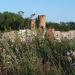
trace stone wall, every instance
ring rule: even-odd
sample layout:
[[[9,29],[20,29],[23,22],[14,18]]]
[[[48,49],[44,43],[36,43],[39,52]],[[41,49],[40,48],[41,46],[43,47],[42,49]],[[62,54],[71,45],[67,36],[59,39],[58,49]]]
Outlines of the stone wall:
[[[39,30],[40,28],[39,32],[41,35],[42,37],[43,35],[43,39],[46,35],[47,38],[52,39],[59,40],[59,41],[63,39],[69,39],[70,40],[75,38],[75,30],[68,31],[64,32],[53,30],[55,29],[50,29],[46,30],[46,16],[44,15],[40,15],[38,16],[39,24]],[[17,31],[17,35],[18,34],[17,36],[16,35],[15,31],[7,32],[4,33],[2,37],[7,38],[8,40],[8,38],[12,40],[12,41],[15,40],[15,36],[16,38],[18,35],[19,35],[21,39],[22,40],[26,40],[27,37],[30,38],[34,36],[35,35],[37,35],[36,29],[34,33],[33,29],[34,30],[36,26],[35,21],[35,19],[30,19],[30,29],[21,30]]]
[[[62,31],[64,32],[58,31],[54,31],[56,30],[51,29],[52,31],[48,31],[51,30],[49,28],[47,32],[49,32],[46,34],[51,36],[50,37],[52,36],[52,38],[53,36],[54,35],[55,40],[59,40],[59,41],[63,39],[67,39],[70,40],[75,38],[75,30],[65,31],[66,32]],[[53,34],[53,35],[50,35],[52,34]]]

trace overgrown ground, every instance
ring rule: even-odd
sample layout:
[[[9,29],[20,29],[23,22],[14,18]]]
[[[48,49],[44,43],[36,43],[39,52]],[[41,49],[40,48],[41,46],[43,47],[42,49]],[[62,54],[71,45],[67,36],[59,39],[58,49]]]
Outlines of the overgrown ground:
[[[12,42],[12,41],[8,39],[8,40],[1,37],[0,38],[0,75],[75,75],[74,71],[74,67],[72,66],[73,65],[71,64],[75,62],[75,57],[72,53],[75,49],[75,39],[73,40],[66,40],[68,39],[63,40],[60,42],[53,40],[49,40],[46,38],[42,39],[39,35],[35,36],[32,40],[32,41],[23,42],[18,38],[15,39],[15,42]],[[71,54],[67,55],[67,53],[68,52]]]

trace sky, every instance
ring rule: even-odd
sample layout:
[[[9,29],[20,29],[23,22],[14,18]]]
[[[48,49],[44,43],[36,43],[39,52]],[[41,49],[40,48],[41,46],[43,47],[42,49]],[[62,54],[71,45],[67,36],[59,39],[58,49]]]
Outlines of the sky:
[[[75,21],[75,0],[0,0],[0,12],[9,11],[9,12],[13,12],[17,13],[19,11],[24,11],[24,17],[28,17],[32,14],[35,13],[37,18],[38,15],[46,15],[46,17],[47,21],[56,22],[64,22],[62,21],[66,22],[71,21]]]

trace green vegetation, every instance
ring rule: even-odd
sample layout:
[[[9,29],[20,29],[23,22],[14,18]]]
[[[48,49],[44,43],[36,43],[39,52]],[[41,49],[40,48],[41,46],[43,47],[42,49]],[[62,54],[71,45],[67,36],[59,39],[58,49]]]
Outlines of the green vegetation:
[[[25,20],[22,16],[22,13],[24,12],[19,11],[21,12],[16,13],[18,14],[9,12],[0,13],[0,31],[5,31],[14,30],[23,29],[27,27],[25,26],[29,24],[27,24],[28,20],[27,17]]]
[[[75,22],[63,22],[57,23],[47,22],[47,28],[54,28],[55,30],[64,31],[75,30]]]
[[[29,28],[29,18],[25,18],[23,17],[24,13],[23,11],[19,11],[18,13],[6,12],[0,13],[0,31],[4,31],[17,30],[22,29]],[[47,22],[47,28],[55,28],[55,30],[66,31],[71,30],[75,30],[75,22],[64,22],[56,23],[52,22],[54,23],[50,22]],[[36,27],[40,27],[38,25],[38,18],[36,18]]]
[[[26,39],[26,43],[24,40],[22,43],[18,35],[17,38],[16,36],[15,42],[10,41],[12,40],[6,39],[1,37],[2,35],[2,33],[0,33],[0,71],[0,75],[75,75],[75,67],[74,67],[70,64],[75,63],[75,57],[71,52],[75,50],[75,39],[71,40],[66,40],[68,39],[63,40],[60,42],[53,40],[52,41],[47,39],[48,38],[41,38],[41,35],[40,37],[39,32],[32,40],[32,41],[29,40],[28,42]],[[23,18],[23,16],[24,12],[20,11],[17,14],[15,13],[8,12],[0,13],[0,31],[6,31],[17,30],[27,28],[29,28],[29,18]],[[75,22],[71,22],[63,23],[65,22],[59,23],[57,23],[47,22],[47,28],[55,28],[53,29],[63,31],[74,30],[75,28]],[[38,29],[38,20],[36,17],[36,26]],[[71,53],[69,54],[71,55],[67,55],[67,52]]]
[[[69,52],[74,51],[75,47],[75,42],[74,42],[75,40],[62,40],[62,42],[54,41],[50,41],[47,39],[42,39],[38,36],[36,36],[36,38],[35,36],[31,42],[30,41],[28,42],[20,42],[22,41],[18,38],[16,38],[15,42],[11,42],[10,40],[5,40],[7,39],[0,38],[0,65],[3,65],[0,67],[2,67],[1,69],[3,74],[1,75],[5,74],[3,75],[75,75],[74,72],[75,72],[72,66],[71,65],[73,62],[74,64],[75,58],[71,53],[69,56],[65,53]]]

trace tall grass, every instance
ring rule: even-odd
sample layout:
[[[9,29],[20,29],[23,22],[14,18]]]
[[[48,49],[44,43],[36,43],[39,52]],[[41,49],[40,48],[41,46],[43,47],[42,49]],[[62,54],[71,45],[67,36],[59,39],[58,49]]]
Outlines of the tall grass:
[[[71,65],[73,63],[74,63],[75,58],[72,54],[68,55],[67,56],[67,52],[69,52],[74,51],[75,47],[75,43],[74,42],[75,40],[70,40],[72,41],[67,40],[63,40],[60,42],[53,40],[51,41],[46,38],[40,38],[39,36],[35,36],[32,40],[33,41],[23,42],[25,41],[21,42],[22,41],[18,38],[16,38],[15,42],[10,41],[12,40],[7,40],[3,38],[0,38],[0,75],[74,75],[74,70]]]

